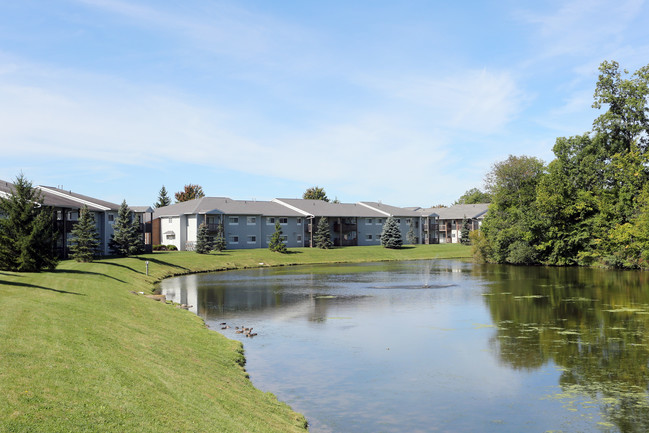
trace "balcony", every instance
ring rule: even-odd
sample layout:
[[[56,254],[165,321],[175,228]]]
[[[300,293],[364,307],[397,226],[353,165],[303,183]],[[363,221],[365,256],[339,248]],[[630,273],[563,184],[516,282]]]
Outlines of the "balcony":
[[[333,228],[334,232],[341,232],[346,233],[357,230],[357,224],[341,223],[335,222]]]

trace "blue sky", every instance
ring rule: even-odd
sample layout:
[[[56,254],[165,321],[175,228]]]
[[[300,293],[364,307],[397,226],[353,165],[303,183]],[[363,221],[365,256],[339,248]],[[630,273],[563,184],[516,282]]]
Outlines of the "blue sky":
[[[21,170],[35,184],[55,186],[118,203],[125,199],[132,205],[153,205],[163,184],[172,195],[188,183],[201,184],[207,195],[262,200],[277,197],[299,197],[307,187],[317,185],[344,202],[377,201],[399,206],[427,206],[451,203],[469,188],[480,187],[490,166],[511,154],[536,156],[550,162],[555,138],[587,132],[599,112],[591,107],[600,62],[614,59],[631,72],[649,63],[649,6],[641,0],[443,2],[439,1],[249,1],[245,2],[138,0],[23,0],[0,2],[0,179],[12,181]]]

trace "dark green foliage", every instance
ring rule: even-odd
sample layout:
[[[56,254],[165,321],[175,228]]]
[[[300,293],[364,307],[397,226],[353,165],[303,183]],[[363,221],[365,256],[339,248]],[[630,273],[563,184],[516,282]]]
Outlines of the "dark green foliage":
[[[326,217],[321,217],[318,222],[316,230],[314,237],[314,245],[319,248],[323,249],[327,249],[332,248],[333,244],[331,240],[331,235],[328,221]]]
[[[57,262],[55,251],[56,241],[53,225],[54,215],[53,210],[49,207],[43,206],[41,193],[21,174],[16,177],[11,195],[7,197],[0,197],[0,269],[5,270],[23,272],[36,272],[46,269],[55,269]]]
[[[176,192],[175,195],[176,202],[183,202],[204,197],[205,195],[201,186],[194,184],[185,185],[183,191]]]
[[[167,251],[177,251],[178,249],[175,245],[171,244],[169,245],[167,245],[166,248]]]
[[[277,221],[275,225],[275,231],[271,237],[269,244],[269,249],[274,252],[287,253],[287,248],[282,238],[283,233],[279,221]]]
[[[113,226],[114,233],[109,243],[110,250],[116,255],[125,257],[142,253],[144,249],[142,233],[140,233],[139,222],[134,218],[133,213],[127,206],[125,199],[119,208],[118,215]]]
[[[316,186],[315,187],[311,187],[306,190],[303,195],[303,199],[322,200],[328,202],[329,202],[329,200],[324,189],[320,187]]]
[[[70,245],[71,257],[78,262],[92,262],[97,253],[100,246],[100,239],[96,229],[94,216],[89,211],[85,204],[80,211],[79,220],[71,232],[73,238]]]
[[[158,202],[154,205],[154,208],[158,208],[167,206],[171,205],[171,200],[168,195],[168,193],[164,185],[163,185],[159,192]]]
[[[491,203],[491,197],[489,193],[483,192],[477,188],[473,188],[466,191],[454,204],[472,204]]]
[[[465,245],[469,245],[471,242],[469,235],[470,235],[471,227],[471,221],[466,219],[466,217],[462,220],[462,224],[460,232],[460,243]]]
[[[394,249],[399,248],[403,245],[403,241],[398,223],[391,215],[386,221],[383,228],[380,238],[382,247]]]
[[[207,224],[203,223],[199,226],[197,237],[197,240],[195,248],[195,251],[200,254],[206,254],[213,250],[213,243],[210,237],[209,230]]]
[[[224,228],[222,223],[219,223],[217,227],[217,232],[213,245],[213,249],[217,251],[222,251],[226,249],[227,245],[225,239]]]
[[[406,238],[408,243],[413,245],[417,244],[417,234],[415,230],[415,225],[413,220],[410,225],[409,229],[406,235]]]

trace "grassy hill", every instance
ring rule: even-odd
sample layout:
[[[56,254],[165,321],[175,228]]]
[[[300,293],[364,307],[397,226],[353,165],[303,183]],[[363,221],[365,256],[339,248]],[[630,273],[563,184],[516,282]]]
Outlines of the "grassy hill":
[[[273,396],[255,389],[247,378],[241,344],[207,329],[201,319],[190,312],[131,293],[140,292],[150,293],[155,282],[169,276],[195,272],[253,267],[321,263],[469,257],[469,248],[461,245],[430,245],[388,250],[378,247],[350,247],[332,250],[292,249],[290,254],[283,255],[263,250],[236,250],[208,255],[185,252],[156,253],[135,258],[106,259],[87,264],[65,261],[54,271],[35,274],[0,272],[0,432],[305,432],[305,419]],[[149,261],[149,276],[145,274],[145,261]]]

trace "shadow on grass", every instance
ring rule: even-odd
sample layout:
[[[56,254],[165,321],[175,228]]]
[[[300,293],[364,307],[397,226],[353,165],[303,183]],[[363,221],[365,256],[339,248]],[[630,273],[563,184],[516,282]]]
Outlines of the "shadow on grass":
[[[0,272],[0,276],[15,277],[21,277],[23,276],[17,273],[12,273]]]
[[[111,266],[119,267],[127,269],[136,273],[142,274],[146,273],[143,271],[139,271],[131,267],[124,265],[111,262],[102,261],[101,264]]]
[[[122,280],[112,276],[106,274],[95,272],[84,271],[76,270],[67,270],[57,269],[51,272],[54,272],[52,273],[74,274],[91,275],[95,275],[109,278],[117,281],[122,283],[126,282]]]
[[[284,253],[285,254],[289,255],[294,254],[300,254],[304,253],[301,251],[289,250]]]
[[[163,260],[147,257],[149,258],[143,258],[137,257],[141,261],[149,261],[149,262],[157,264],[176,268],[184,270],[188,270],[188,268],[182,266],[167,262]]]
[[[70,294],[75,295],[86,296],[86,294],[62,290],[55,289],[41,286],[24,283],[14,282],[2,282],[2,284],[7,285],[23,287],[34,288],[45,290],[52,291],[64,294]]]

